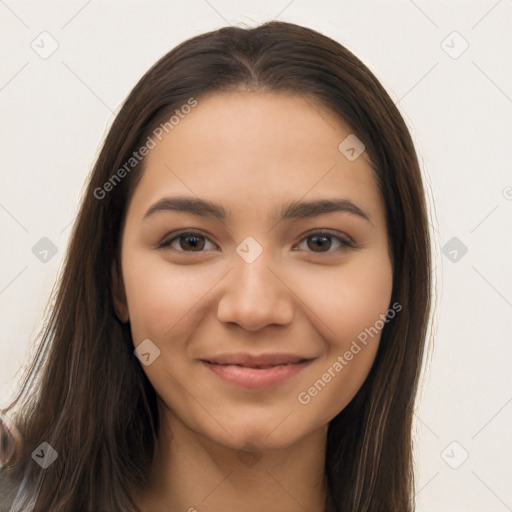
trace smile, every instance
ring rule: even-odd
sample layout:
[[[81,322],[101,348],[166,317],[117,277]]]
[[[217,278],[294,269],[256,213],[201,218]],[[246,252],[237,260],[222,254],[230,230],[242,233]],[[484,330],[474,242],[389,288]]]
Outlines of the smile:
[[[314,359],[308,358],[273,356],[274,361],[270,361],[272,357],[255,358],[245,357],[243,361],[239,358],[236,362],[232,362],[237,358],[233,357],[224,358],[224,361],[220,362],[217,360],[202,360],[202,362],[214,375],[227,382],[247,388],[259,388],[273,386],[288,380],[295,376],[312,363]],[[252,358],[254,362],[248,361]]]

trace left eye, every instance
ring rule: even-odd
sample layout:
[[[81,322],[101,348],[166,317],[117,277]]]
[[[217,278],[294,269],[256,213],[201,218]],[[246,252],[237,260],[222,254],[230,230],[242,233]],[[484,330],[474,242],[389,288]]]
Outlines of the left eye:
[[[184,232],[162,242],[158,248],[165,248],[170,247],[179,252],[202,252],[208,242],[215,247],[218,247],[205,236],[199,233],[189,232]],[[315,249],[309,252],[317,253],[334,252],[328,250],[332,248],[332,240],[336,240],[338,244],[337,249],[346,248],[353,248],[354,244],[347,238],[335,235],[327,232],[319,231],[308,235],[292,248],[294,251],[301,243],[306,242],[308,247]],[[175,242],[179,242],[179,249],[173,246]],[[327,250],[320,250],[327,247]],[[312,242],[307,243],[308,239]],[[316,249],[320,249],[318,252]]]
[[[345,248],[354,248],[354,244],[347,238],[339,236],[333,234],[328,232],[320,231],[321,232],[311,233],[308,236],[301,240],[301,243],[305,241],[311,240],[313,242],[307,244],[309,248],[313,247],[314,249],[319,248],[326,247],[326,240],[328,245],[327,251],[321,251],[312,250],[313,253],[317,253],[334,252],[329,250],[332,246],[332,242],[329,242],[329,240],[335,240],[338,242],[338,246],[337,250]],[[297,246],[301,244],[297,244],[294,248],[294,250]]]

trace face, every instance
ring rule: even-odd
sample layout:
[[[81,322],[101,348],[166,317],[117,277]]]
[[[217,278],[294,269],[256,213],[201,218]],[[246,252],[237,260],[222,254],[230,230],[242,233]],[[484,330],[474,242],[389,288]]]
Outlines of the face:
[[[262,450],[286,447],[322,429],[349,403],[363,383],[374,360],[392,291],[392,266],[389,259],[384,206],[365,152],[354,160],[351,151],[343,153],[337,147],[352,131],[327,110],[299,96],[281,93],[230,92],[213,94],[201,100],[146,156],[144,172],[128,207],[122,239],[121,273],[124,291],[116,296],[116,308],[120,317],[130,323],[135,348],[143,342],[141,364],[158,395],[167,418],[208,439],[236,450],[252,444]]]

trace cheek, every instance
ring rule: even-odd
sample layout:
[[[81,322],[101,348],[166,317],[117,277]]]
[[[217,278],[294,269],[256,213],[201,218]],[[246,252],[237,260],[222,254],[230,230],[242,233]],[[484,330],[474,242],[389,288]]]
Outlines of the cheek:
[[[141,340],[147,338],[161,339],[164,334],[171,332],[175,325],[182,321],[187,316],[195,316],[195,311],[208,289],[208,281],[200,271],[194,270],[192,266],[183,268],[174,267],[164,260],[139,257],[134,253],[124,269],[124,281],[133,339],[135,344]]]
[[[348,405],[365,381],[374,361],[379,345],[382,328],[386,325],[386,314],[391,307],[390,303],[392,290],[392,268],[388,258],[376,258],[370,263],[360,261],[361,265],[350,265],[342,270],[338,269],[325,279],[315,282],[303,282],[304,294],[308,290],[309,303],[317,316],[316,320],[311,320],[323,334],[326,350],[325,356],[313,374],[308,375],[307,381],[301,382],[302,387],[297,396],[297,400],[304,412],[315,417],[315,424],[329,421]],[[320,282],[329,286],[319,287]]]
[[[367,269],[363,272],[350,272],[343,276],[343,280],[339,282],[338,293],[334,295],[330,308],[331,316],[335,324],[334,331],[343,333],[343,339],[356,337],[361,331],[374,325],[381,315],[386,313],[391,299],[392,285],[392,272],[390,266],[381,264],[380,268],[373,271]]]
[[[331,350],[341,350],[367,328],[372,327],[380,318],[380,314],[385,314],[390,304],[392,289],[392,268],[389,259],[381,254],[369,254],[359,258],[355,258],[346,265],[321,269],[315,272],[296,273],[297,278],[292,286],[307,307],[304,311],[311,311],[310,321],[318,328],[330,345]]]
[[[342,355],[347,364],[343,367],[347,377],[354,381],[354,386],[358,389],[364,380],[371,367],[379,345],[381,331],[385,324],[386,313],[390,307],[392,288],[392,271],[389,260],[376,260],[375,265],[366,265],[359,270],[355,269],[345,275],[343,281],[339,285],[339,292],[332,302],[330,311],[333,325],[333,330],[337,335],[332,341],[332,350],[338,355]]]

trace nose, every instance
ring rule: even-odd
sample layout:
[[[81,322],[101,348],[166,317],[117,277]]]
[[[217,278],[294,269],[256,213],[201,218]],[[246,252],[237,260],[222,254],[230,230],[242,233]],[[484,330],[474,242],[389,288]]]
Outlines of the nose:
[[[237,324],[247,331],[257,331],[268,325],[287,325],[293,320],[294,312],[294,294],[286,285],[286,280],[282,277],[274,264],[270,266],[264,250],[262,255],[250,264],[237,255],[234,261],[234,268],[229,272],[224,281],[220,299],[218,304],[217,317],[222,322]]]

